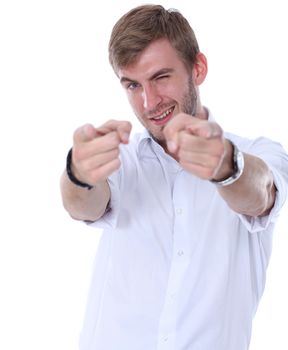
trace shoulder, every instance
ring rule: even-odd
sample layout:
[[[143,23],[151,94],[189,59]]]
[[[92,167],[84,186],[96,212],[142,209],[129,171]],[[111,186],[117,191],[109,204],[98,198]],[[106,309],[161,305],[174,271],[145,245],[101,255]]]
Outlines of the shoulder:
[[[236,144],[243,152],[245,152],[257,155],[265,154],[269,155],[270,154],[281,154],[286,155],[286,153],[281,144],[268,138],[263,136],[252,139],[247,138],[227,132],[225,132],[224,137],[230,140]]]

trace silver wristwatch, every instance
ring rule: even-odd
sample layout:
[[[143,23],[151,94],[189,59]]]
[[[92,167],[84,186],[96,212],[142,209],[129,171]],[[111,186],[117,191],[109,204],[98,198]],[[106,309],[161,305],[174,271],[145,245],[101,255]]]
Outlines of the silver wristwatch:
[[[244,158],[243,154],[234,143],[229,140],[232,145],[233,149],[233,171],[232,175],[225,179],[219,181],[217,180],[210,180],[210,181],[218,186],[222,187],[227,186],[232,184],[239,179],[243,172],[244,168]]]

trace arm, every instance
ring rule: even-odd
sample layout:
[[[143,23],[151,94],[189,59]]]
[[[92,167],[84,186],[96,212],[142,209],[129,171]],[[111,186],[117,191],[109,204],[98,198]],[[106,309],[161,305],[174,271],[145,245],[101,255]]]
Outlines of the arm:
[[[228,140],[224,139],[222,130],[218,124],[204,120],[197,119],[185,114],[181,114],[169,122],[164,131],[167,142],[167,148],[169,153],[181,164],[183,168],[195,175],[203,179],[212,180],[221,180],[228,177],[233,172],[232,151],[232,145]],[[266,164],[260,159],[254,156],[248,154],[244,154],[244,158],[245,164],[243,173],[237,181],[230,185],[223,187],[217,186],[219,193],[233,210],[241,214],[245,214],[251,216],[262,216],[268,214],[273,206],[275,199],[275,188],[272,175]]]
[[[95,185],[91,190],[84,189],[72,183],[69,179],[67,175],[66,170],[62,175],[60,184],[61,188],[62,199],[64,208],[67,210],[71,217],[77,220],[89,221],[93,222],[100,218],[104,214],[110,199],[110,189],[107,181],[104,181]]]
[[[73,174],[79,181],[93,186],[91,189],[83,188],[71,182],[65,170],[60,181],[62,199],[64,207],[73,218],[78,220],[95,221],[101,217],[105,212],[110,199],[110,189],[107,180],[108,176],[120,167],[119,152],[119,147],[120,143],[127,143],[131,129],[131,125],[129,122],[113,121],[109,121],[99,128],[95,128],[91,125],[85,125],[75,131],[73,139],[72,158],[71,169]]]
[[[220,194],[228,204],[230,208],[239,213],[251,216],[263,216],[269,214],[269,213],[275,202],[276,190],[273,180],[272,174],[265,162],[257,157],[244,153],[244,170],[239,179],[232,184],[224,187],[217,187]],[[229,176],[232,172],[232,148],[231,144],[228,140],[224,140],[224,156],[220,167],[213,179],[220,180]]]

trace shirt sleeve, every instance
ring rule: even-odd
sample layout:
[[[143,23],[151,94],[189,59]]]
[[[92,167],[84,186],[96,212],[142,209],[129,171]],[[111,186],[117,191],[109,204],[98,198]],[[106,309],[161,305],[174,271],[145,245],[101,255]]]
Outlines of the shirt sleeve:
[[[111,194],[107,209],[103,216],[95,222],[90,224],[94,227],[102,229],[114,229],[118,226],[123,208],[123,204],[125,200],[125,193],[129,192],[135,185],[135,180],[137,183],[137,164],[138,158],[137,153],[137,149],[139,141],[139,138],[142,134],[135,134],[131,139],[128,144],[120,144],[120,156],[119,156],[121,164],[120,168],[109,176],[107,180],[108,182]],[[144,139],[145,135],[143,133]]]
[[[119,170],[113,173],[107,180],[110,188],[111,196],[106,211],[103,216],[96,221],[92,223],[89,223],[90,226],[102,229],[109,229],[114,228],[117,226],[117,222],[119,213],[120,203],[120,189],[121,175],[121,171],[119,168]]]
[[[268,215],[261,217],[255,217],[239,214],[241,220],[248,230],[249,232],[253,233],[263,231],[268,229],[269,225],[275,223],[286,200],[288,192],[288,156],[281,145],[266,138],[262,137],[250,142],[250,143],[246,149],[239,144],[239,148],[243,151],[261,158],[267,165],[271,171],[273,176],[275,187],[276,185],[276,196],[274,206]]]

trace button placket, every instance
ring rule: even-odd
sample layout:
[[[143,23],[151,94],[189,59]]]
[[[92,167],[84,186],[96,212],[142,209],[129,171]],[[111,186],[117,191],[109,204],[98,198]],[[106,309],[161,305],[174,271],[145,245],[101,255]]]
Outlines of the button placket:
[[[181,198],[174,197],[174,190],[173,192],[173,208],[174,212],[173,245],[173,252],[171,258],[171,263],[168,283],[166,291],[166,298],[163,309],[159,326],[159,337],[157,350],[175,350],[176,328],[176,324],[179,310],[178,309],[178,293],[187,269],[187,262],[184,255],[185,245],[185,234],[182,228],[185,223],[183,222],[184,214]],[[179,174],[175,177],[174,188],[177,188],[177,179],[179,178]]]
[[[184,255],[184,251],[180,249],[181,250],[178,250],[177,254],[180,258],[181,257]]]

